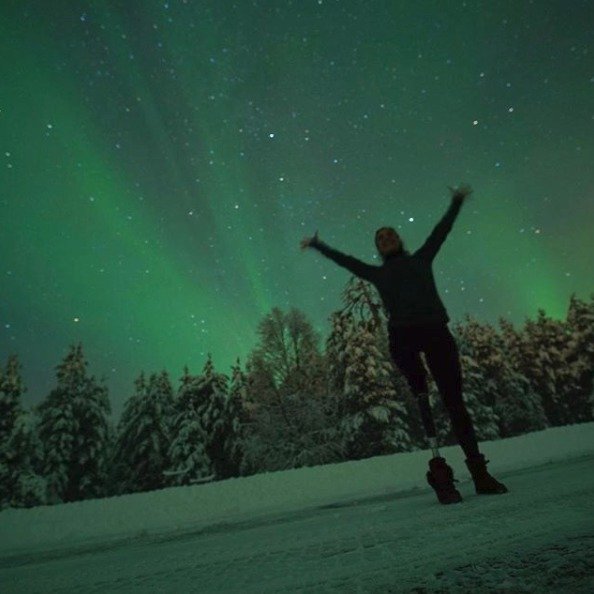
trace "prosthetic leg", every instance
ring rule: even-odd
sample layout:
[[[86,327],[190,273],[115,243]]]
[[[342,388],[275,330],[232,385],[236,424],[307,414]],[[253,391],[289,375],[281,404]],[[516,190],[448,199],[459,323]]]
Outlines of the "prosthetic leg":
[[[453,483],[458,481],[453,477],[453,470],[439,454],[437,444],[436,431],[429,401],[428,393],[424,392],[417,395],[422,420],[433,457],[429,462],[429,470],[426,475],[428,483],[435,491],[440,503],[445,504],[461,502],[462,498]]]

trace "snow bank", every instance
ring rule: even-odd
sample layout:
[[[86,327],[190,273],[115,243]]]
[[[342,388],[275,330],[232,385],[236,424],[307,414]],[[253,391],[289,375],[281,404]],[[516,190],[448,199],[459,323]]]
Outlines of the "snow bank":
[[[417,489],[429,490],[424,477],[431,451],[425,450],[350,462],[264,474],[199,485],[169,488],[158,491],[28,509],[9,509],[0,513],[0,556],[4,556],[74,547],[81,544],[92,545],[143,536],[196,531],[209,526],[244,521],[326,505]],[[489,469],[495,476],[555,461],[580,457],[594,452],[594,422],[555,428],[507,439],[481,443],[481,450],[490,462]],[[460,481],[469,480],[462,450],[457,446],[439,448]]]

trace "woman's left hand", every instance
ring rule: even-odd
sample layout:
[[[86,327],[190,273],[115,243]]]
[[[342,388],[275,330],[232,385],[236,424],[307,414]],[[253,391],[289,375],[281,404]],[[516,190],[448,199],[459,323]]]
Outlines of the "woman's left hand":
[[[452,199],[462,202],[469,197],[473,190],[468,184],[463,184],[458,187],[454,187],[448,186],[449,189],[452,194]]]

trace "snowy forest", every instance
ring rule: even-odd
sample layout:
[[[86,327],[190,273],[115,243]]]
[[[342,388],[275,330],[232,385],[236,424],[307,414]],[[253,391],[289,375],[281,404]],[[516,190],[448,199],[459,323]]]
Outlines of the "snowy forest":
[[[9,356],[4,369],[0,368],[0,507],[28,507],[119,495],[300,467],[339,462],[426,448],[418,407],[404,379],[389,357],[386,314],[369,284],[352,276],[342,293],[342,308],[330,314],[330,333],[321,349],[320,338],[302,312],[293,308],[286,314],[276,307],[259,322],[257,342],[242,368],[238,357],[229,374],[217,372],[210,353],[200,374],[192,375],[186,365],[175,388],[167,371],[147,373],[140,371],[118,422],[113,422],[106,381],[89,377],[82,344],[74,345],[56,369],[56,385],[41,403],[26,411],[20,400],[26,390],[17,354]],[[460,351],[465,399],[480,441],[499,439],[556,426],[594,420],[594,293],[589,303],[571,295],[565,321],[550,319],[542,309],[519,330],[502,317],[497,328],[466,315],[464,321],[449,324]],[[441,445],[456,444],[445,410],[429,373],[431,402]]]

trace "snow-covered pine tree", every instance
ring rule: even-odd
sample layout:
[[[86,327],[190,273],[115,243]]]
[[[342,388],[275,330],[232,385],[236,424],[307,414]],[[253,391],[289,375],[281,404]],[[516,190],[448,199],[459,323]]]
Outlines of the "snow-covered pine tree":
[[[225,457],[225,444],[227,437],[225,432],[227,428],[225,416],[227,412],[227,394],[229,378],[226,374],[216,372],[213,363],[211,353],[208,353],[207,360],[203,368],[202,374],[197,378],[195,408],[206,436],[206,452],[211,462],[216,479],[228,478],[227,463]]]
[[[199,377],[190,375],[187,364],[184,368],[184,374],[180,380],[181,384],[175,403],[175,411],[171,445],[168,452],[170,465],[165,474],[169,483],[175,485],[186,485],[213,476],[212,463],[206,452],[207,437],[199,410],[201,395],[201,382]]]
[[[498,439],[500,435],[500,421],[497,414],[494,410],[494,406],[486,403],[497,401],[497,383],[486,376],[483,369],[477,362],[473,356],[473,348],[463,331],[462,335],[454,327],[453,335],[458,347],[462,372],[462,380],[463,396],[466,407],[473,421],[477,440],[482,441]]]
[[[203,480],[209,477],[215,478],[212,472],[212,464],[205,449],[207,438],[199,418],[194,409],[190,408],[181,411],[176,415],[173,430],[173,438],[168,453],[170,467],[164,473],[171,485],[186,485]]]
[[[325,349],[328,383],[328,391],[329,395],[339,395],[343,394],[346,369],[344,353],[344,346],[347,341],[346,337],[350,331],[349,324],[352,323],[352,316],[345,315],[345,312],[339,311],[334,311],[330,316],[331,330],[326,340]],[[342,406],[342,398],[339,397],[339,402]]]
[[[499,375],[505,363],[505,355],[503,345],[493,327],[487,323],[482,324],[476,319],[468,314],[465,315],[464,323],[458,322],[453,325],[453,333],[456,338],[460,353],[471,356],[479,366],[485,381],[486,388],[480,396],[483,403],[495,408],[499,391],[500,379]]]
[[[531,389],[530,385],[514,367],[509,356],[506,352],[504,340],[489,323],[482,324],[470,316],[465,315],[466,324],[456,324],[456,332],[462,342],[467,345],[466,352],[476,361],[484,377],[484,389],[478,396],[482,404],[490,405],[497,418],[499,433],[502,438],[542,429],[547,425],[540,397],[535,391]]]
[[[177,406],[180,396],[184,393],[186,388],[195,380],[195,377],[190,374],[189,367],[186,365],[184,365],[183,374],[179,381],[180,381],[180,385],[177,396],[175,400]]]
[[[105,496],[108,491],[108,456],[110,452],[110,441],[112,437],[109,418],[111,414],[111,408],[108,395],[108,390],[104,378],[102,383],[97,383],[94,377],[86,379],[85,393],[77,404],[77,414],[79,430],[77,441],[77,452],[76,456],[79,475],[79,482],[74,494],[74,498],[81,499]]]
[[[424,449],[428,447],[427,437],[422,422],[418,400],[413,394],[404,376],[391,360],[391,356],[387,356],[391,363],[391,379],[395,392],[398,396],[398,400],[402,403],[405,411],[404,418],[411,443],[411,450]],[[431,385],[431,379],[429,375],[429,385]]]
[[[594,292],[590,297],[590,303],[578,299],[575,294],[571,295],[567,318],[567,324],[569,332],[569,340],[566,350],[566,364],[569,372],[575,379],[573,383],[576,387],[576,392],[571,399],[571,406],[574,422],[587,422],[594,419]]]
[[[486,392],[495,388],[494,384],[490,381],[486,379],[482,369],[471,355],[460,354],[463,382],[463,395],[466,407],[472,419],[477,439],[480,441],[494,440],[500,438],[500,427],[501,423],[499,418],[493,407],[487,404],[482,401]],[[490,400],[489,395],[485,400]]]
[[[173,419],[173,390],[167,373],[164,369],[160,374],[151,373],[147,386],[143,371],[135,382],[135,393],[126,403],[118,428],[118,436],[115,451],[115,463],[117,467],[116,479],[119,484],[119,492],[132,492],[154,490],[166,486],[168,481],[163,473],[169,467],[168,452],[171,441],[171,426]]]
[[[232,366],[232,370],[228,396],[224,418],[227,427],[225,431],[226,438],[225,443],[225,458],[228,476],[240,476],[241,470],[246,430],[249,422],[249,416],[245,406],[247,390],[247,383],[246,374],[241,370],[239,356],[235,365]]]
[[[110,492],[116,495],[133,492],[138,488],[130,472],[130,464],[131,456],[136,446],[136,431],[135,420],[140,413],[141,408],[146,397],[147,383],[143,370],[134,381],[134,393],[126,401],[116,428],[115,443],[113,447],[110,468]]]
[[[498,321],[500,329],[500,334],[506,356],[506,360],[513,371],[512,378],[516,385],[516,391],[523,392],[528,396],[523,399],[529,402],[535,401],[534,410],[528,416],[533,419],[527,428],[522,420],[522,401],[520,401],[520,409],[510,415],[512,419],[511,426],[511,434],[515,435],[522,432],[527,432],[545,428],[550,425],[546,414],[543,400],[534,383],[530,381],[530,377],[527,371],[531,367],[526,358],[528,351],[525,334],[516,330],[511,322],[500,316]],[[517,418],[517,422],[513,423],[513,418]],[[516,404],[511,401],[510,406]]]
[[[338,409],[341,415],[341,432],[346,455],[351,459],[362,458],[380,454],[411,450],[416,447],[409,432],[409,412],[405,407],[405,393],[396,394],[396,387],[404,385],[394,381],[395,369],[390,357],[385,313],[380,297],[370,283],[351,275],[342,293],[344,307],[333,316],[333,333],[325,345],[333,386],[341,390],[339,397],[343,405]]]
[[[566,425],[575,422],[572,399],[579,390],[576,377],[567,366],[567,360],[570,341],[570,332],[566,322],[548,317],[543,309],[539,309],[537,319],[533,320],[527,319],[521,334],[520,349],[520,363],[522,372],[526,377],[535,391],[540,394],[546,416],[550,424],[554,426]]]
[[[8,357],[6,374],[0,365],[0,506],[5,506],[12,497],[13,486],[11,480],[14,470],[11,466],[12,457],[9,443],[15,428],[17,419],[22,412],[21,401],[21,396],[24,390],[20,376],[20,366],[16,354]]]
[[[368,328],[374,335],[381,331],[385,331],[387,318],[385,308],[377,291],[372,284],[362,279],[352,275],[347,282],[341,294],[342,300],[345,305],[342,310],[345,313],[350,313],[355,321],[365,320]],[[387,344],[387,332],[384,335]]]
[[[87,364],[80,343],[73,346],[57,369],[57,386],[37,408],[39,419],[39,435],[44,449],[44,474],[48,482],[49,498],[51,502],[70,501],[103,495],[105,491],[106,463],[109,436],[108,429],[108,419],[110,408],[106,387],[97,383],[94,376],[88,377],[86,371]]]
[[[351,276],[342,293],[342,298],[344,306],[337,314],[346,319],[347,324],[345,329],[352,330],[353,325],[361,321],[365,321],[367,328],[376,339],[376,343],[383,359],[389,362],[391,369],[395,370],[391,357],[389,343],[387,318],[385,307],[376,289],[368,282],[355,276]],[[402,386],[402,381],[394,382],[395,388]]]
[[[78,429],[75,408],[74,398],[70,396],[71,387],[66,388],[61,385],[50,393],[48,397],[36,408],[39,419],[38,427],[44,453],[43,474],[47,481],[48,489],[48,503],[59,503],[67,500],[67,493],[71,492],[70,484],[73,483],[71,466],[76,454],[76,436]]]
[[[356,313],[346,308],[331,313],[330,317],[331,325],[331,330],[326,340],[324,357],[325,357],[327,377],[327,401],[339,419],[344,418],[347,413],[347,405],[344,397],[345,381],[347,365],[346,352],[346,346],[356,324],[355,317]],[[362,320],[367,318],[358,318]]]
[[[378,346],[374,323],[363,320],[350,325],[351,330],[347,336],[344,348],[345,366],[344,398],[345,402],[345,415],[342,420],[341,425],[349,459],[357,459],[410,450],[412,445],[406,422],[406,412],[395,391],[391,378],[391,365],[383,356]]]
[[[112,417],[108,420],[106,454],[105,481],[105,496],[108,497],[121,494],[117,487],[116,481],[114,480],[116,475],[115,463],[115,455],[118,435],[116,426]]]
[[[41,473],[43,461],[43,449],[37,433],[36,421],[32,413],[28,411],[22,411],[17,418],[8,445],[9,456],[8,460],[9,476],[9,498],[2,503],[11,507],[31,507],[45,504],[47,500],[47,482]]]
[[[174,389],[167,370],[163,370],[156,375],[154,388],[152,388],[149,381],[149,394],[154,393],[155,397],[154,400],[157,407],[157,415],[160,420],[161,428],[160,434],[171,436],[171,428],[173,421],[175,397],[174,396]]]
[[[18,360],[17,355],[13,354],[8,357],[5,373],[0,366],[0,457],[3,445],[9,440],[15,425],[17,417],[22,413],[21,398],[25,390],[20,373],[21,366]]]
[[[14,507],[29,507],[46,503],[46,480],[41,476],[42,452],[34,421],[31,414],[22,408],[21,399],[26,390],[20,373],[21,365],[16,355],[9,355],[5,372],[0,366],[0,509],[7,506]]]

